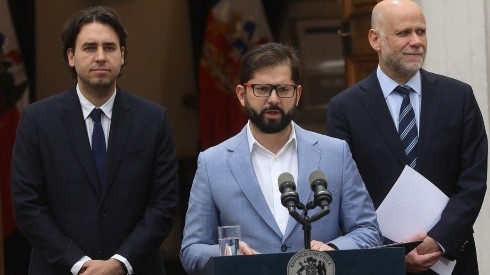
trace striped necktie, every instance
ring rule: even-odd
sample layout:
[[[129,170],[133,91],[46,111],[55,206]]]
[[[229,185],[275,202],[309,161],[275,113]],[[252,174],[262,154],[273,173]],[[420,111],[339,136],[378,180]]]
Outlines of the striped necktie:
[[[408,86],[404,86],[400,85],[395,88],[395,91],[402,95],[403,99],[400,110],[399,119],[399,126],[398,130],[402,143],[404,147],[407,158],[407,163],[410,167],[415,168],[416,164],[417,156],[416,158],[417,150],[418,134],[414,111],[412,106],[410,102],[410,94],[411,88]]]

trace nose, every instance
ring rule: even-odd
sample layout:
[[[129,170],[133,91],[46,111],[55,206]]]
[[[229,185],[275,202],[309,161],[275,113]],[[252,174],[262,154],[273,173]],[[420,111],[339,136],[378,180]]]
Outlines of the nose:
[[[415,32],[411,35],[410,40],[410,44],[413,46],[421,46],[423,43],[422,39],[423,39],[422,37]]]
[[[95,55],[96,53],[95,59],[96,57],[96,61],[100,62],[105,60],[105,53],[103,47],[98,47],[96,52]]]
[[[268,102],[272,102],[275,103],[279,102],[279,98],[280,99],[278,95],[277,96],[277,92],[276,88],[273,88],[268,98]]]

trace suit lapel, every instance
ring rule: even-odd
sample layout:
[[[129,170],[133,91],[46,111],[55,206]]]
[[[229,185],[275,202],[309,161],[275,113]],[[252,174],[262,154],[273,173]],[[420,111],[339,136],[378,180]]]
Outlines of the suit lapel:
[[[428,152],[428,148],[430,145],[430,141],[435,128],[437,118],[437,114],[439,114],[440,106],[442,95],[441,89],[437,89],[435,79],[425,71],[421,69],[422,91],[422,98],[420,120],[420,129],[418,145],[417,160],[417,170],[420,171],[424,164]]]
[[[107,153],[106,176],[106,181],[102,190],[101,202],[102,202],[114,181],[115,176],[120,164],[126,145],[127,138],[130,131],[132,116],[127,100],[127,94],[118,88],[114,102],[112,114]]]
[[[235,179],[245,195],[255,210],[265,223],[274,230],[278,236],[282,236],[282,234],[265,199],[255,174],[251,158],[251,156],[248,144],[246,128],[244,128],[238,136],[234,145],[229,147],[230,156],[228,160],[228,164]]]
[[[84,121],[80,103],[75,89],[74,87],[66,92],[66,96],[62,103],[64,112],[61,119],[66,130],[75,152],[88,178],[91,185],[92,185],[96,192],[100,194],[101,189],[97,179],[97,174],[93,157],[88,137],[85,121]]]
[[[364,90],[360,96],[360,99],[367,112],[376,126],[380,134],[384,139],[393,153],[401,164],[406,164],[406,158],[401,141],[387,106],[386,101],[381,90],[381,88],[377,79],[376,73],[372,73],[360,87]]]
[[[297,193],[298,191],[300,202],[305,204],[313,199],[313,193],[310,187],[309,178],[310,173],[320,168],[321,153],[315,147],[315,145],[318,141],[309,137],[303,129],[295,124],[298,164],[298,179],[296,179]],[[283,239],[284,242],[292,232],[294,228],[301,225],[295,219],[290,216]],[[300,214],[302,214],[301,210]]]

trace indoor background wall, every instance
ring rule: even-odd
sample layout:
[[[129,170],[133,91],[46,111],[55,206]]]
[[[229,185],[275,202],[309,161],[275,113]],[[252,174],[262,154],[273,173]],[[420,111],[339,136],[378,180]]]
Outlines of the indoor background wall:
[[[79,0],[53,0],[49,1],[36,1],[37,79],[37,99],[41,99],[65,90],[76,82],[70,74],[66,64],[62,58],[60,33],[62,26],[66,19],[77,11],[92,5],[99,4],[110,6],[118,12],[128,30],[128,44],[129,54],[123,70],[124,74],[117,83],[124,89],[162,105],[168,109],[174,132],[179,157],[193,156],[197,153],[198,135],[197,112],[183,107],[182,100],[183,95],[187,93],[195,93],[195,80],[192,59],[191,39],[187,1],[177,0],[123,0],[101,1]]]

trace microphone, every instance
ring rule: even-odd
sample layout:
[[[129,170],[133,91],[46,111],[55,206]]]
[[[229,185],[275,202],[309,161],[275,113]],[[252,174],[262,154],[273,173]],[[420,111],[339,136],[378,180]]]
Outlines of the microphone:
[[[282,205],[286,207],[289,211],[294,211],[299,202],[299,197],[296,191],[296,186],[294,182],[294,178],[290,173],[286,172],[283,173],[278,176],[278,181],[279,189],[282,195],[281,196],[281,201]]]
[[[309,177],[310,184],[311,188],[314,193],[314,201],[315,205],[319,206],[323,209],[328,209],[329,205],[332,201],[332,195],[327,189],[328,184],[327,183],[325,174],[321,170],[316,170],[311,173]]]

